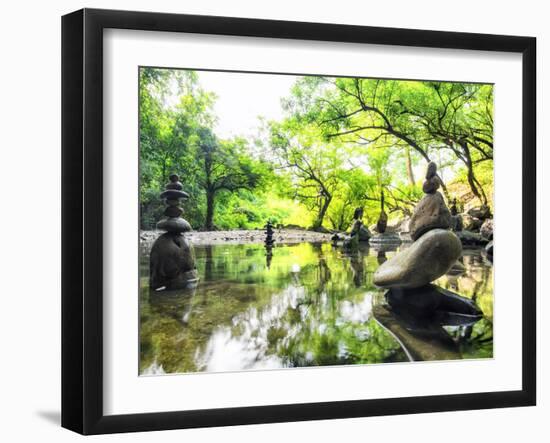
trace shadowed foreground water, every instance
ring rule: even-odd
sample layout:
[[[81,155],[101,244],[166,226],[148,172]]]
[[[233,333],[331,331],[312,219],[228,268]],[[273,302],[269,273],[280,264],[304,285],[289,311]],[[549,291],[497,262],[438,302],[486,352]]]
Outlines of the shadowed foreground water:
[[[206,371],[212,372],[293,367],[374,363],[492,357],[493,288],[492,267],[477,250],[465,250],[461,260],[467,270],[461,276],[444,275],[435,284],[473,299],[484,313],[484,317],[475,323],[450,326],[414,324],[392,316],[385,305],[384,292],[372,285],[372,274],[383,260],[392,256],[395,252],[382,253],[364,246],[356,253],[348,254],[327,244],[300,243],[292,245],[276,245],[269,257],[261,244],[199,246],[195,247],[200,283],[196,289],[167,293],[148,293],[148,256],[142,255],[140,290],[140,373],[144,375]]]

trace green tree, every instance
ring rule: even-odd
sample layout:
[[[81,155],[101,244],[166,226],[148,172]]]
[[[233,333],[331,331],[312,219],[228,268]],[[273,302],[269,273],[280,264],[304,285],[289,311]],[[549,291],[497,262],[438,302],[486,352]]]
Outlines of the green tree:
[[[436,152],[440,157],[441,151],[448,151],[451,156],[450,162],[458,159],[464,166],[467,172],[467,180],[473,194],[483,203],[488,203],[482,184],[477,178],[477,167],[481,162],[492,161],[493,138],[492,117],[493,107],[492,86],[456,83],[406,81],[348,78],[328,78],[312,80],[305,78],[294,88],[292,103],[296,115],[303,121],[317,124],[322,128],[327,139],[338,138],[346,142],[367,146],[384,144],[400,151],[407,161],[407,172],[410,184],[415,183],[411,167],[415,160],[411,153],[428,162]]]
[[[299,200],[316,213],[312,228],[317,230],[321,227],[339,184],[342,170],[345,166],[345,152],[342,145],[337,141],[328,143],[321,139],[316,127],[291,118],[281,123],[274,122],[270,123],[270,145],[277,168],[290,171],[293,178],[292,198]]]
[[[159,198],[159,194],[168,180],[170,173],[177,172],[185,176],[184,185],[187,191],[197,198],[197,191],[192,174],[194,166],[194,146],[199,128],[212,125],[214,121],[212,110],[215,96],[202,90],[199,85],[197,74],[193,71],[171,70],[152,68],[141,68],[139,87],[140,109],[139,117],[140,131],[140,210],[142,227],[152,228],[162,215],[163,205]],[[186,205],[193,205],[200,200],[194,198]]]
[[[204,189],[206,197],[206,207],[205,230],[215,230],[214,219],[216,197],[221,191],[234,192],[243,189],[250,190],[258,186],[265,171],[261,162],[253,160],[246,152],[246,141],[242,139],[236,139],[228,141],[219,141],[210,129],[202,128],[199,132],[197,158],[201,173],[198,179],[200,186]]]

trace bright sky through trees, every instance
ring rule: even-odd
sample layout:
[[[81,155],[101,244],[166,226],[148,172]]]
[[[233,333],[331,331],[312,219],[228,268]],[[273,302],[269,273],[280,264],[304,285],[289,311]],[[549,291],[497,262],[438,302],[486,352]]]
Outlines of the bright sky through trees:
[[[205,71],[197,71],[200,83],[203,89],[214,92],[218,98],[214,105],[214,112],[217,118],[217,122],[214,129],[219,138],[230,138],[234,136],[255,136],[258,125],[258,116],[264,117],[268,120],[279,120],[283,118],[283,112],[281,106],[281,98],[287,96],[292,86],[296,81],[298,77],[289,75],[249,74]]]

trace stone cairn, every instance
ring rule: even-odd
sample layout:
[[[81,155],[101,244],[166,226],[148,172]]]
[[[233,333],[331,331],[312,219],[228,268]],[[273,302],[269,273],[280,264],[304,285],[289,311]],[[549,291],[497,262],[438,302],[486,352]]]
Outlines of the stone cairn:
[[[157,223],[157,228],[166,232],[159,237],[152,246],[150,257],[150,287],[154,290],[164,289],[169,290],[180,289],[194,286],[198,280],[198,274],[196,268],[194,252],[192,245],[184,234],[192,230],[190,224],[181,217],[183,210],[179,206],[179,199],[186,199],[190,196],[184,191],[177,175],[173,174],[169,177],[170,181],[166,186],[166,190],[160,194],[161,199],[165,199],[167,206],[164,212],[164,218]]]
[[[455,232],[461,232],[463,229],[463,221],[462,217],[458,212],[457,205],[457,201],[455,197],[452,202],[450,210],[451,218],[451,229]]]
[[[430,162],[427,169],[426,179],[423,185],[424,196],[417,205],[409,223],[410,234],[414,241],[410,247],[397,253],[378,268],[374,275],[373,282],[379,287],[405,289],[418,288],[429,284],[450,270],[462,254],[462,245],[457,236],[449,230],[451,226],[451,215],[439,190],[442,181],[437,174],[437,167],[435,163]]]
[[[266,238],[264,242],[267,248],[268,247],[272,247],[275,241],[273,238],[274,231],[273,228],[271,221],[268,221],[266,225],[266,229],[265,234],[266,234]]]
[[[385,210],[385,198],[383,190],[380,196],[380,213],[375,227],[373,228],[376,233],[370,240],[370,244],[378,251],[386,246],[393,245],[393,249],[396,249],[401,242],[401,238],[394,231],[394,229],[388,229],[388,216]]]
[[[354,220],[351,227],[350,236],[358,235],[358,241],[363,242],[368,242],[371,237],[371,234],[368,228],[364,225],[362,220],[364,212],[363,208],[361,207],[355,209],[353,218]]]
[[[381,193],[381,197],[380,201],[381,205],[381,209],[379,217],[376,224],[376,230],[379,234],[383,234],[385,233],[387,228],[388,216],[386,212],[385,211],[385,206],[384,195],[383,190]]]

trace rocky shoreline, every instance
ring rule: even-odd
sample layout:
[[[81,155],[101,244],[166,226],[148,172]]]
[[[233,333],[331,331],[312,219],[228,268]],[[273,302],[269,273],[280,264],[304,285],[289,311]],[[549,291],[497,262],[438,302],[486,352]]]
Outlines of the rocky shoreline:
[[[266,235],[264,230],[228,230],[226,231],[191,231],[186,233],[186,237],[195,245],[238,244],[247,243],[264,243]],[[331,234],[305,230],[295,229],[274,229],[273,236],[275,243],[291,244],[305,242],[330,242]],[[143,230],[140,233],[140,241],[142,246],[153,243],[164,231],[154,230],[149,231]]]

